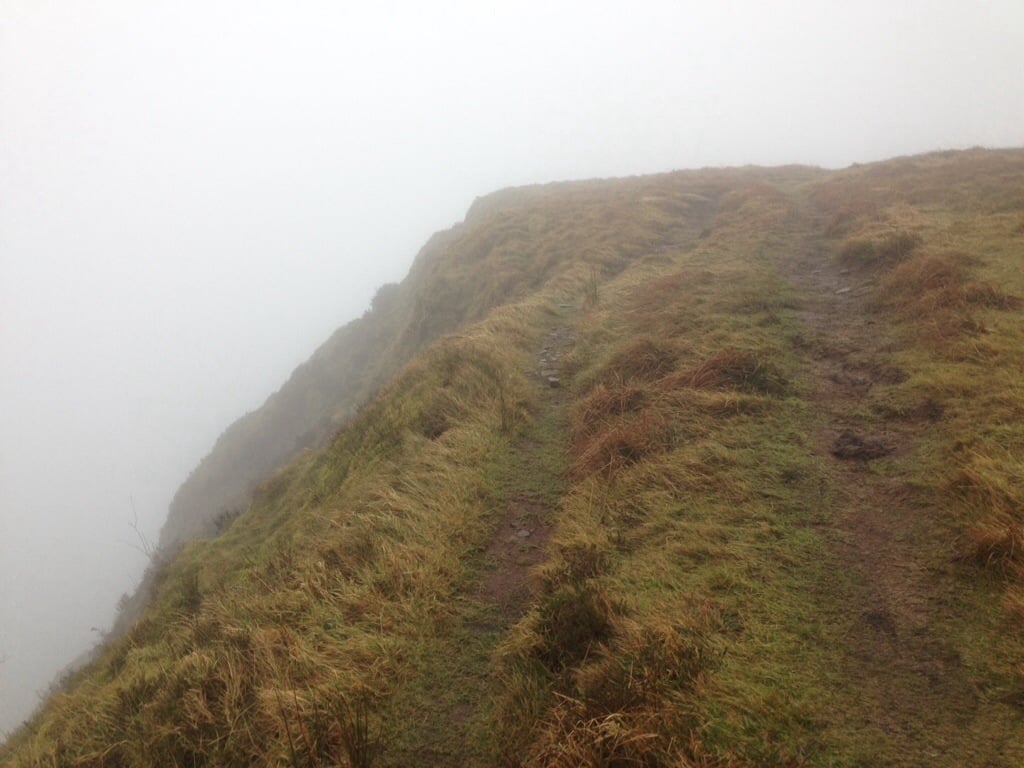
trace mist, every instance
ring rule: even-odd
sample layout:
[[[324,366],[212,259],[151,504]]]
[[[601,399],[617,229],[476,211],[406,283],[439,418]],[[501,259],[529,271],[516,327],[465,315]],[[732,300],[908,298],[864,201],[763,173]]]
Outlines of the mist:
[[[1016,0],[970,3],[937,0],[899,3],[523,2],[502,7],[460,2],[305,3],[0,0],[0,613],[0,734],[24,720],[58,671],[103,638],[120,595],[136,587],[175,490],[232,420],[259,406],[336,327],[362,314],[379,284],[401,279],[427,236],[460,220],[475,197],[509,185],[721,165],[801,163],[835,167],[928,150],[1024,144],[1024,7]]]

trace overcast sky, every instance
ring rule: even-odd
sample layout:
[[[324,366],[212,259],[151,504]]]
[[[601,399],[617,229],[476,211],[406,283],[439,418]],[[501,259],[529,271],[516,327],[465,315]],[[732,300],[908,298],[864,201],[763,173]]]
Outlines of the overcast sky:
[[[174,491],[232,420],[261,404],[336,326],[363,313],[377,285],[401,279],[427,236],[458,221],[475,196],[509,185],[713,165],[807,163],[832,167],[939,148],[1024,145],[1024,4],[1020,0],[884,2],[558,2],[337,2],[0,0],[0,659],[0,731],[10,729],[36,704],[35,692],[108,628],[118,596],[134,587],[146,563],[131,523],[154,542]]]

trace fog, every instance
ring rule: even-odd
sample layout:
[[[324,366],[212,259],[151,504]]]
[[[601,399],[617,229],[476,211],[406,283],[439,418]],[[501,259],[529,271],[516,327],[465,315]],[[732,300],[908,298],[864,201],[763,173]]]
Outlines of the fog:
[[[24,720],[56,672],[100,639],[120,595],[137,585],[174,491],[231,421],[262,403],[335,327],[363,313],[377,285],[401,278],[427,236],[458,221],[475,196],[509,185],[575,178],[635,174],[709,165],[807,163],[833,167],[935,149],[1024,144],[1024,7],[1019,0],[886,2],[524,2],[504,4],[445,2],[315,3],[0,0],[0,733]]]

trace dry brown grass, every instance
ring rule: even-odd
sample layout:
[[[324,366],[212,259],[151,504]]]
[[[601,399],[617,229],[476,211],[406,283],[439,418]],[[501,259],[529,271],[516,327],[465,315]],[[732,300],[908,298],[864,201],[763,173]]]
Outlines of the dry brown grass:
[[[607,365],[601,379],[607,383],[654,382],[667,376],[674,371],[679,353],[679,348],[672,343],[648,337],[642,337],[632,341],[616,352]]]
[[[717,389],[730,388],[755,394],[776,395],[784,393],[787,387],[787,380],[774,365],[757,355],[736,350],[723,350],[712,355],[691,371],[684,374],[678,379],[681,385],[699,389]]]
[[[825,229],[825,235],[832,238],[844,236],[858,229],[864,222],[877,219],[880,211],[878,202],[872,199],[862,199],[856,200],[845,200],[828,206],[831,217]]]
[[[1016,311],[1024,307],[1024,299],[1018,296],[1004,293],[984,281],[971,281],[963,285],[960,291],[961,297],[967,304],[987,308],[1005,311]]]
[[[1024,557],[1024,525],[1019,518],[1008,515],[990,515],[985,518],[972,524],[966,534],[963,546],[963,554],[965,558],[984,566],[996,568],[1006,573],[1019,572],[1021,562]]]
[[[1015,576],[1024,575],[1024,508],[1020,505],[1024,496],[1024,479],[1020,475],[1020,462],[1014,460],[1012,454],[992,455],[975,453],[957,469],[950,482],[950,489],[961,501],[970,518],[961,547],[961,553],[964,558]]]
[[[699,718],[685,704],[686,697],[696,694],[708,674],[717,667],[721,653],[710,638],[709,627],[695,623],[686,627],[657,621],[637,622],[619,618],[612,639],[595,648],[585,663],[577,667],[538,729],[529,750],[528,764],[548,768],[630,766],[692,766],[709,764],[700,759]]]
[[[701,312],[705,294],[712,292],[716,276],[712,271],[705,269],[687,268],[668,274],[654,277],[631,288],[629,303],[621,310],[624,317],[637,332],[664,343],[671,340],[684,347],[693,340],[693,336],[699,326],[695,316]]]
[[[574,475],[581,478],[597,472],[610,478],[624,468],[670,448],[674,439],[670,420],[662,409],[655,407],[647,407],[639,411],[608,419],[580,434],[573,442],[573,457],[571,468]]]
[[[922,238],[915,233],[902,230],[897,230],[874,236],[853,236],[844,240],[839,249],[839,258],[841,263],[850,267],[871,267],[897,264],[908,257],[922,242]]]
[[[695,286],[706,285],[714,281],[715,275],[711,270],[689,268],[658,277],[645,282],[633,289],[630,304],[636,308],[651,307],[667,307],[687,301],[688,295]]]
[[[730,227],[741,220],[745,226],[764,231],[781,231],[793,210],[793,201],[777,186],[761,183],[734,189],[722,196],[711,228],[712,232]]]
[[[921,340],[935,344],[944,343],[955,337],[983,333],[986,325],[974,314],[978,309],[1015,310],[1023,306],[1020,298],[1000,291],[986,282],[968,279],[966,270],[961,266],[962,258],[918,253],[896,266],[883,280],[879,294],[885,306],[902,318],[913,321],[919,327]]]
[[[847,205],[859,208],[872,201],[882,209],[898,205],[930,207],[974,214],[1024,208],[1024,156],[1017,150],[993,150],[974,149],[955,153],[937,152],[919,156],[896,158],[883,163],[856,165],[833,174],[813,190],[812,198],[823,211],[835,213]]]
[[[574,434],[579,437],[589,436],[600,430],[603,424],[616,417],[641,411],[649,402],[651,394],[646,388],[624,384],[598,384],[574,406],[572,417],[572,425]]]

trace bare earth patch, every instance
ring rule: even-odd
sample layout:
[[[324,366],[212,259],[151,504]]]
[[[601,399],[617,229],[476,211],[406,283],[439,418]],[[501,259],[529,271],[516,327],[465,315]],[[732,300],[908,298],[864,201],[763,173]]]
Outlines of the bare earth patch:
[[[473,596],[474,600],[486,606],[495,606],[503,622],[510,622],[519,618],[525,610],[532,595],[530,574],[534,568],[546,560],[554,511],[546,504],[524,494],[512,494],[485,550],[485,572]],[[575,335],[569,327],[559,326],[551,330],[537,354],[536,369],[529,372],[538,390],[541,412],[538,418],[549,418],[564,408],[567,398],[562,385],[562,359],[575,342]],[[529,439],[524,439],[515,447],[522,459],[541,447]],[[479,629],[489,631],[495,628],[487,626]],[[524,460],[523,465],[528,467],[531,462]]]
[[[474,596],[478,601],[497,606],[502,617],[507,619],[519,617],[531,594],[529,574],[532,568],[543,562],[547,555],[547,545],[550,537],[549,510],[544,506],[527,500],[515,499],[508,504],[504,518],[494,534],[485,551],[485,557],[491,568]]]

